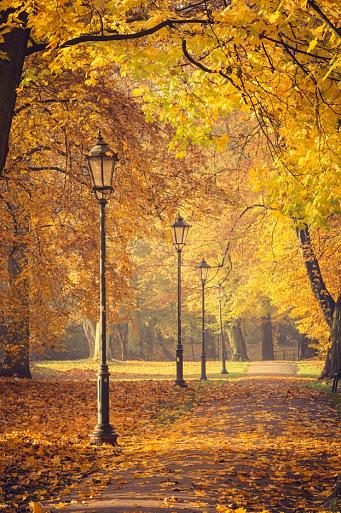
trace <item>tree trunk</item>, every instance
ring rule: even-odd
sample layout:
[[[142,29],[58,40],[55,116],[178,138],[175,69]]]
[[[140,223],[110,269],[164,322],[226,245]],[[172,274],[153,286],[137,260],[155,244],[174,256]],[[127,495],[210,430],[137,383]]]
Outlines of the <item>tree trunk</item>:
[[[273,334],[272,325],[271,315],[269,314],[262,317],[261,320],[261,332],[262,336],[261,341],[261,360],[265,361],[268,360],[274,360]]]
[[[100,356],[100,345],[101,341],[100,332],[100,325],[99,320],[97,323],[96,321],[95,332],[95,340],[93,353],[91,357],[91,358],[96,359],[98,359]]]
[[[301,248],[308,276],[313,293],[318,302],[327,323],[330,328],[332,327],[333,318],[333,314],[335,306],[335,302],[332,297],[327,288],[324,281],[317,258],[312,245],[309,229],[307,225],[303,225],[303,227],[297,228],[296,232]]]
[[[194,345],[194,341],[193,337],[190,337],[191,348],[192,354],[192,360],[195,361],[195,354]]]
[[[14,293],[13,315],[4,319],[6,326],[5,331],[6,339],[3,345],[0,375],[9,376],[16,376],[26,378],[31,378],[29,363],[29,301],[28,296],[29,286],[27,278],[19,278],[25,264],[25,248],[23,244],[15,243],[8,262],[8,267],[11,285],[10,286]],[[18,28],[6,34],[3,41],[0,45],[0,51],[6,54],[7,58],[0,58],[0,175],[2,175],[5,167],[9,146],[9,136],[13,118],[17,95],[16,91],[21,79],[30,30]],[[0,24],[5,23],[13,10],[0,11]]]
[[[301,248],[303,257],[313,293],[316,298],[331,332],[331,345],[326,357],[325,366],[321,375],[324,379],[333,377],[334,373],[340,371],[341,353],[340,330],[340,310],[341,294],[336,303],[325,285],[317,258],[312,245],[308,225],[304,225],[295,229]]]
[[[341,293],[335,305],[333,316],[331,335],[331,346],[327,354],[325,365],[321,377],[324,378],[329,378],[333,377],[336,372],[341,372]]]
[[[298,345],[298,360],[300,360],[308,358],[312,355],[313,352],[309,347],[308,343],[309,339],[303,334],[299,334]]]
[[[16,90],[20,83],[30,31],[29,29],[16,28],[4,36],[4,40],[0,45],[0,52],[4,52],[7,56],[7,59],[0,59],[0,176],[5,166],[9,144],[9,137],[17,96]],[[5,11],[0,11],[0,24],[5,23],[11,11],[10,9]]]
[[[131,313],[131,319],[129,323],[128,332],[128,345],[130,353],[135,355],[140,358],[144,359],[143,336],[143,324],[141,316],[141,312],[138,309]]]
[[[213,334],[211,330],[208,330],[207,343],[207,354],[208,358],[214,360],[214,362],[217,358],[216,342],[216,338],[214,334]]]
[[[115,358],[115,337],[113,333],[113,329],[112,325],[108,325],[108,327],[106,337],[107,361],[112,360]]]
[[[236,320],[228,325],[227,330],[232,351],[232,359],[242,361],[249,361],[245,342],[240,325],[240,320]]]
[[[94,356],[95,341],[96,333],[96,329],[94,323],[93,323],[88,319],[84,319],[82,324],[83,328],[88,344],[89,354],[89,358],[93,358]]]
[[[166,361],[170,361],[174,360],[174,356],[169,350],[167,346],[167,340],[163,339],[160,342],[160,348],[166,360]]]
[[[120,344],[121,360],[124,361],[127,359],[127,342],[128,328],[127,323],[123,323],[125,324],[117,324],[116,327],[117,338]]]
[[[26,258],[26,243],[14,242],[11,253],[8,257],[8,265],[9,287],[8,294],[9,308],[8,315],[5,316],[2,332],[3,336],[2,345],[2,361],[0,364],[0,375],[5,376],[14,376],[24,378],[31,378],[29,355],[29,338],[30,334],[29,327],[29,285],[28,278],[23,274],[27,263]],[[16,236],[23,236],[28,228],[25,221],[23,228],[19,231],[18,226],[15,226]]]

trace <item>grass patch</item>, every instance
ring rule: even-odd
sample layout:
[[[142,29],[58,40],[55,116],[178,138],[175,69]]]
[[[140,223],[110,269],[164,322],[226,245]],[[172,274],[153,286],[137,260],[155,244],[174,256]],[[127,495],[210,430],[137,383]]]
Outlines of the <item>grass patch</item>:
[[[314,377],[318,378],[320,375],[323,369],[324,361],[320,360],[301,360],[303,361],[298,361],[296,362],[297,368],[297,375],[303,377]]]
[[[341,388],[340,383],[336,394],[332,392],[332,380],[327,381],[323,380],[306,380],[308,381],[303,381],[302,386],[306,388],[314,389],[324,393],[327,395],[331,405],[337,410],[337,414],[341,416]]]
[[[170,380],[174,379],[175,373],[175,362],[162,362],[133,360],[124,362],[115,360],[108,362],[111,380],[115,381],[128,380],[144,380],[148,379],[163,380]],[[96,379],[96,375],[98,364],[97,360],[87,359],[82,360],[50,361],[42,361],[36,362],[32,365],[33,375],[35,378],[72,379]],[[221,367],[221,362],[215,361],[207,361],[207,374],[209,379],[214,380],[226,380],[226,378],[236,378],[244,374],[247,368],[247,362],[227,362],[229,373],[227,376],[220,373]],[[185,361],[184,364],[184,373],[185,379],[199,379],[200,375],[200,362]]]

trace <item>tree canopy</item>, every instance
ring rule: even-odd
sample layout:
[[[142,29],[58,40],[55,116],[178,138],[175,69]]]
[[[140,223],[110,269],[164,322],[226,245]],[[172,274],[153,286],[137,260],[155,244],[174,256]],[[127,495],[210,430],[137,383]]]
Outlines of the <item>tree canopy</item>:
[[[13,327],[5,333],[5,352],[26,340],[56,339],[70,321],[86,315],[95,316],[96,281],[93,272],[96,255],[96,207],[90,197],[84,158],[96,128],[102,125],[109,143],[120,155],[120,165],[115,182],[115,196],[109,216],[110,274],[110,302],[113,321],[122,309],[134,302],[131,281],[134,274],[131,241],[164,232],[176,210],[182,210],[197,228],[198,246],[189,254],[192,262],[203,252],[223,267],[215,279],[226,282],[233,298],[226,306],[231,319],[249,315],[255,308],[260,316],[268,302],[281,313],[293,316],[302,332],[319,339],[321,349],[329,348],[325,372],[328,376],[340,367],[338,245],[340,168],[338,147],[340,119],[339,93],[340,31],[337,25],[337,1],[269,0],[184,3],[116,2],[100,0],[53,3],[9,0],[1,3],[0,56],[1,199],[3,244],[1,249],[3,320],[13,319]],[[48,338],[43,334],[47,323],[51,326]],[[211,242],[204,241],[209,228]]]

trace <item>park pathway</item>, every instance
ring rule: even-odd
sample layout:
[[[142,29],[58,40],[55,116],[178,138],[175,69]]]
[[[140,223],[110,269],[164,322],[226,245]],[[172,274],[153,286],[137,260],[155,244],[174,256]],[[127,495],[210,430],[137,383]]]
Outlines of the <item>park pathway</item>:
[[[97,488],[90,480],[80,484],[78,491],[67,499],[73,503],[64,505],[48,504],[48,511],[68,513],[163,513],[228,512],[230,508],[245,507],[248,512],[259,512],[265,509],[272,513],[316,513],[332,489],[340,469],[341,427],[335,411],[329,404],[326,396],[317,391],[302,387],[298,379],[281,377],[251,378],[230,383],[228,396],[216,393],[204,399],[189,412],[179,417],[172,423],[161,427],[159,431],[146,434],[145,438],[138,441],[138,450],[125,439],[117,469],[111,472],[98,498],[87,498]],[[206,389],[209,395],[210,384],[202,384]]]
[[[255,375],[259,376],[274,375],[282,376],[289,375],[297,375],[297,368],[295,362],[285,361],[257,361],[255,362],[250,362],[247,369],[246,374],[249,375]]]

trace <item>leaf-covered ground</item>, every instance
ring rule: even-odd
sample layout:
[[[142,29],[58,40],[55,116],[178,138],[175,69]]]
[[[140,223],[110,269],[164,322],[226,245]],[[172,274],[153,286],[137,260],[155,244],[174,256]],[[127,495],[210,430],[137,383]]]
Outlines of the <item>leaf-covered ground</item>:
[[[323,392],[303,387],[299,378],[252,378],[230,382],[201,384],[193,382],[187,390],[178,389],[168,382],[116,382],[111,384],[112,420],[120,436],[120,449],[90,447],[87,438],[95,423],[96,401],[95,383],[89,382],[65,382],[0,380],[1,417],[0,422],[0,465],[1,509],[11,513],[28,511],[29,502],[63,502],[78,490],[80,494],[68,511],[85,511],[88,498],[103,493],[96,499],[99,507],[104,500],[112,500],[113,511],[139,511],[136,502],[139,495],[151,501],[150,513],[159,510],[182,511],[186,502],[191,504],[192,511],[227,511],[245,507],[249,512],[267,510],[273,513],[301,513],[321,511],[323,502],[333,488],[336,476],[341,472],[341,432],[339,418]]]

